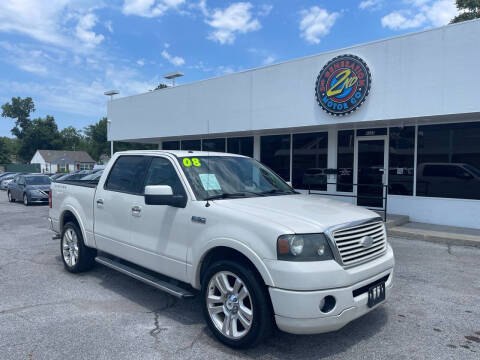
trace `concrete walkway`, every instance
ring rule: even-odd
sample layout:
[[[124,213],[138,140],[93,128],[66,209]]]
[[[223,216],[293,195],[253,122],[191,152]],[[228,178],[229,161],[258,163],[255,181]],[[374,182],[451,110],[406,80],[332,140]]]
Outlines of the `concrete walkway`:
[[[438,225],[414,222],[409,222],[399,225],[389,226],[387,216],[387,230],[389,236],[401,237],[411,239],[422,240],[431,242],[444,243],[452,245],[473,246],[480,248],[480,230],[442,225]]]

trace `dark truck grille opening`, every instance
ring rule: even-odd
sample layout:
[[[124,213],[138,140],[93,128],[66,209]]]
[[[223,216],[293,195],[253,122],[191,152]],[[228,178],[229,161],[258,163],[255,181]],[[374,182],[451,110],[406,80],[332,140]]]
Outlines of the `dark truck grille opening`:
[[[333,236],[343,263],[346,266],[352,266],[360,264],[373,259],[384,253],[386,249],[386,232],[385,227],[382,221],[378,221],[337,230],[333,232]],[[362,239],[367,236],[372,238],[373,242],[370,246],[366,247],[362,244]]]

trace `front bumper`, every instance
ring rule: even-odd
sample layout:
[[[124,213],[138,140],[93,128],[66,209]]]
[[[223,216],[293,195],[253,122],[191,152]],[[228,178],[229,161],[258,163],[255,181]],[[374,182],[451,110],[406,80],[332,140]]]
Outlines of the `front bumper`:
[[[378,306],[368,307],[368,291],[354,297],[352,292],[388,275],[385,288],[385,301],[389,298],[393,284],[393,268],[374,277],[365,280],[357,284],[348,287],[326,290],[302,292],[285,290],[274,288],[270,288],[270,294],[275,312],[275,318],[278,328],[283,331],[295,334],[314,334],[335,331],[343,327],[350,322],[364,315]],[[336,301],[336,305],[328,314],[321,313],[319,305],[322,299],[328,295],[333,296]]]
[[[385,286],[385,301],[389,298],[393,283],[394,256],[391,247],[387,245],[387,250],[384,255],[369,262],[352,268],[345,269],[333,261],[329,261],[313,263],[302,263],[273,261],[269,263],[269,269],[274,278],[275,287],[270,287],[269,290],[277,325],[283,331],[296,334],[310,334],[321,333],[338,330],[353,320],[367,313],[379,305],[368,307],[368,285],[378,280],[388,276]],[[335,297],[335,307],[329,311],[325,313],[320,310],[320,302],[328,295]],[[362,293],[359,289],[364,289]]]

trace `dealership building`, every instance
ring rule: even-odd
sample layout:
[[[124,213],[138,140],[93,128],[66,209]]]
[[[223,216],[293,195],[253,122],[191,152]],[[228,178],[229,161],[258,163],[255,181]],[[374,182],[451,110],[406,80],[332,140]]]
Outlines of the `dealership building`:
[[[480,227],[480,20],[466,22],[360,45],[210,79],[113,100],[108,103],[109,140],[155,143],[162,149],[204,150],[236,153],[254,157],[271,168],[297,189],[377,209],[387,208],[388,213],[408,215],[412,221],[476,228]]]

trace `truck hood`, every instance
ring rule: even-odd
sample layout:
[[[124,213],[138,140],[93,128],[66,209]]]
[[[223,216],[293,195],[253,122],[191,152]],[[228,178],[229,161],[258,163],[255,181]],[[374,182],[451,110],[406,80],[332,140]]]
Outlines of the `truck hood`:
[[[236,212],[251,216],[253,221],[274,223],[283,229],[287,228],[294,233],[309,233],[322,232],[330,227],[355,221],[371,219],[380,216],[374,212],[364,208],[349,204],[345,202],[330,199],[317,195],[310,195],[298,194],[296,195],[286,195],[278,196],[256,197],[241,199],[227,199],[215,201],[215,205],[227,208]]]

